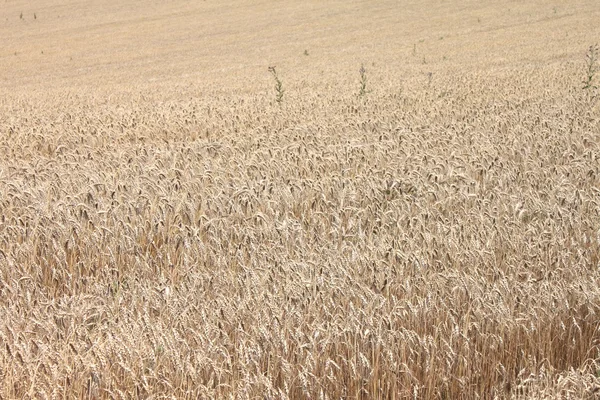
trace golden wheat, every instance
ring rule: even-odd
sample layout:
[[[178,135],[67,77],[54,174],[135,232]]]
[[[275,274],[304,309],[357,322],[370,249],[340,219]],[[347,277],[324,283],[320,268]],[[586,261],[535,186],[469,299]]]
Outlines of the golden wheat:
[[[432,25],[405,25],[408,46],[392,35],[407,16],[392,17],[396,5],[345,2],[299,6],[287,1],[270,10],[283,19],[269,28],[267,6],[248,2],[236,6],[171,4],[140,10],[124,3],[121,16],[112,12],[98,16],[156,39],[165,28],[153,20],[180,21],[164,38],[181,51],[194,26],[207,33],[219,19],[227,30],[203,49],[220,68],[198,64],[202,73],[187,86],[173,83],[191,68],[186,60],[163,61],[165,80],[158,82],[154,70],[126,54],[150,52],[152,45],[142,40],[136,50],[127,46],[125,31],[114,28],[115,51],[110,57],[94,47],[98,39],[70,48],[75,66],[63,66],[57,46],[34,35],[40,30],[61,41],[63,33],[51,31],[44,17],[73,12],[61,25],[76,37],[86,37],[88,17],[81,5],[50,6],[32,21],[11,2],[6,4],[8,46],[27,45],[23,52],[0,61],[16,78],[0,99],[0,398],[321,398],[440,398],[597,398],[600,390],[600,102],[597,92],[580,90],[584,46],[570,48],[597,33],[581,28],[597,14],[593,2],[578,2],[571,13],[542,4],[467,5],[462,15],[449,5],[405,5],[410,12],[447,19]],[[279,54],[285,97],[277,103],[260,46]],[[364,51],[369,31],[377,40],[365,69],[367,89],[360,97],[357,55]],[[527,39],[532,32],[558,31],[576,20],[579,28],[543,47]],[[271,42],[236,30],[248,11],[255,17],[250,26],[276,36]],[[49,64],[73,78],[72,82],[52,77],[35,47],[44,43]],[[83,49],[95,64],[85,76],[99,81],[93,91],[76,75],[85,65]],[[27,60],[41,67],[29,76],[16,68]],[[235,60],[248,60],[243,79],[236,79]],[[287,10],[296,10],[298,24],[285,29]],[[335,24],[330,43],[309,29],[324,31]],[[507,55],[500,43],[511,40],[516,52]],[[204,15],[209,27],[197,27],[193,16]],[[472,47],[462,35],[474,35],[482,42]],[[286,42],[285,33],[309,49]],[[332,50],[347,42],[347,55]],[[422,42],[416,28],[430,29]],[[352,24],[365,15],[363,29]],[[113,55],[118,66],[105,65]],[[21,29],[23,37],[8,32]]]

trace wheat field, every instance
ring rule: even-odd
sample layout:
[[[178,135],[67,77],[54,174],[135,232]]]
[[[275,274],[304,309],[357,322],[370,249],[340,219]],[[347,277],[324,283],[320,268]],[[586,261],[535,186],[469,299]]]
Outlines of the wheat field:
[[[600,41],[600,7],[596,1],[315,1],[108,1],[6,0],[0,4],[0,399],[600,399],[600,70],[586,90],[586,50]],[[279,102],[274,71],[280,84]]]

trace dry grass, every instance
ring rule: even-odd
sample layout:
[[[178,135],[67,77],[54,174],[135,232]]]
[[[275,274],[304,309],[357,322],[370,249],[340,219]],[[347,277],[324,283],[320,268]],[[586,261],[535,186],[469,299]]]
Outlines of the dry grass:
[[[9,19],[2,31],[10,40],[0,66],[14,73],[14,81],[3,81],[0,112],[0,398],[290,398],[418,398],[600,398],[600,101],[596,91],[581,91],[585,49],[599,37],[594,2],[578,2],[567,11],[546,2],[506,3],[483,7],[474,1],[459,11],[453,4],[405,5],[406,13],[393,14],[394,4],[365,2],[252,4],[249,0],[232,6],[162,2],[141,11],[127,5],[98,14],[97,25],[91,25],[85,3],[59,7],[46,0],[32,21],[20,3],[5,3],[1,16]],[[268,65],[278,65],[286,92],[282,104],[277,104]],[[221,30],[200,49],[189,35],[198,28]],[[115,51],[106,55],[93,31],[113,35]],[[368,92],[359,97],[361,63],[368,74]],[[156,66],[144,63],[144,53],[156,49]],[[63,31],[44,21],[61,13]],[[132,29],[149,40],[133,43],[126,38]],[[533,42],[539,34],[555,36],[550,44]],[[73,37],[73,46],[60,50],[59,42]],[[47,44],[46,63],[36,49]],[[329,39],[319,36],[335,21]],[[269,26],[268,11],[281,18]],[[31,50],[14,56],[12,46]],[[282,58],[260,61],[266,52]],[[77,43],[77,35],[90,38],[90,43]]]

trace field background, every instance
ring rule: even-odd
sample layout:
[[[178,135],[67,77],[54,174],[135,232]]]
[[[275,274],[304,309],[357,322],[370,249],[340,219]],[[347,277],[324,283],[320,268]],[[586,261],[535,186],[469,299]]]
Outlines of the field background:
[[[0,8],[0,398],[143,398],[382,398],[599,398],[600,386],[600,90],[583,90],[586,50],[600,40],[600,7],[597,1],[113,1],[4,1]],[[285,90],[282,104],[277,104],[271,66],[275,66]],[[365,69],[367,93],[359,97],[361,65]]]

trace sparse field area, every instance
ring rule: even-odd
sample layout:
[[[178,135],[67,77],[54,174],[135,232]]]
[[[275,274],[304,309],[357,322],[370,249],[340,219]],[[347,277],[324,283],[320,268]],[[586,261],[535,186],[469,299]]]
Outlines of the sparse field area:
[[[600,39],[600,7],[596,1],[326,1],[145,1],[67,2],[6,0],[0,4],[0,384],[0,399],[200,399],[421,399],[600,398],[600,88],[600,79],[586,63],[586,50]]]

